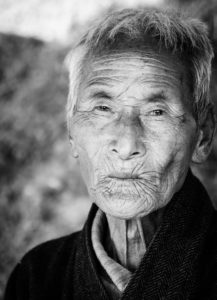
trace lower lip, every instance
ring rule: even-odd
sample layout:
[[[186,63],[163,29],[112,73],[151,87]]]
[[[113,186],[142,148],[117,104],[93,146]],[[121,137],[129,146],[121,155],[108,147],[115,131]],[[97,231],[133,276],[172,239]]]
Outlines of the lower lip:
[[[125,178],[113,177],[109,177],[107,182],[106,186],[107,187],[109,192],[108,193],[109,195],[113,195],[118,193],[119,196],[118,197],[121,195],[125,197],[130,196],[137,194],[138,196],[138,190],[140,190],[142,186],[142,181],[141,179]]]

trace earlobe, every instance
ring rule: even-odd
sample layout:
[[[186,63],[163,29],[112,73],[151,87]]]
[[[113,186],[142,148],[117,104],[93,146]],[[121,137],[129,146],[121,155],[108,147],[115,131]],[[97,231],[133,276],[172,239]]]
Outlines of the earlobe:
[[[78,156],[78,153],[76,149],[75,142],[71,135],[70,134],[69,139],[72,151],[72,154],[74,158],[78,158],[79,154]]]
[[[213,138],[215,130],[215,116],[212,107],[210,107],[207,111],[207,113],[203,121],[204,122],[200,122],[198,135],[197,141],[192,157],[192,162],[195,163],[199,164],[204,162],[208,157],[210,153],[212,145]]]
[[[207,158],[210,152],[211,148],[210,144],[204,141],[203,133],[204,132],[200,131],[197,143],[195,147],[195,149],[192,156],[192,162],[198,164],[203,163]]]

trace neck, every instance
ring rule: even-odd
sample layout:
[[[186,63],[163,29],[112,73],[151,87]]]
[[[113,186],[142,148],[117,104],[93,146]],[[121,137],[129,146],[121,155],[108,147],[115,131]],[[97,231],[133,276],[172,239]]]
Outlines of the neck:
[[[126,220],[120,219],[107,215],[108,227],[108,233],[107,238],[105,242],[105,246],[107,251],[111,257],[117,261],[123,266],[127,268],[128,270],[133,271],[137,269],[145,253],[148,246],[153,238],[155,233],[161,222],[163,211],[162,209],[154,212],[147,216],[141,218]]]

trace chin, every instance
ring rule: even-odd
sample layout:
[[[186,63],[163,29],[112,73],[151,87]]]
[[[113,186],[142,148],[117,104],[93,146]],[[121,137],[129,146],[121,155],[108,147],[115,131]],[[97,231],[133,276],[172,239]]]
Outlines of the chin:
[[[105,213],[117,218],[124,219],[128,219],[139,218],[147,215],[159,208],[156,202],[147,198],[146,196],[146,199],[142,198],[142,199],[136,195],[123,194],[120,194],[116,195],[109,195],[104,196],[101,195],[97,197],[95,197],[95,202],[100,209]]]

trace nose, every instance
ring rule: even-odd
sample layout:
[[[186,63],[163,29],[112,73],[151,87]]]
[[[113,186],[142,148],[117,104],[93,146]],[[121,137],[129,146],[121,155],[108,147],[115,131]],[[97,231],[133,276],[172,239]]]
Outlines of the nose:
[[[140,122],[137,120],[125,120],[125,121],[118,125],[116,125],[114,129],[113,138],[110,145],[110,151],[119,158],[123,160],[129,160],[127,159],[137,158],[144,155],[146,151],[146,148],[144,143],[141,138],[142,134],[142,130]]]

